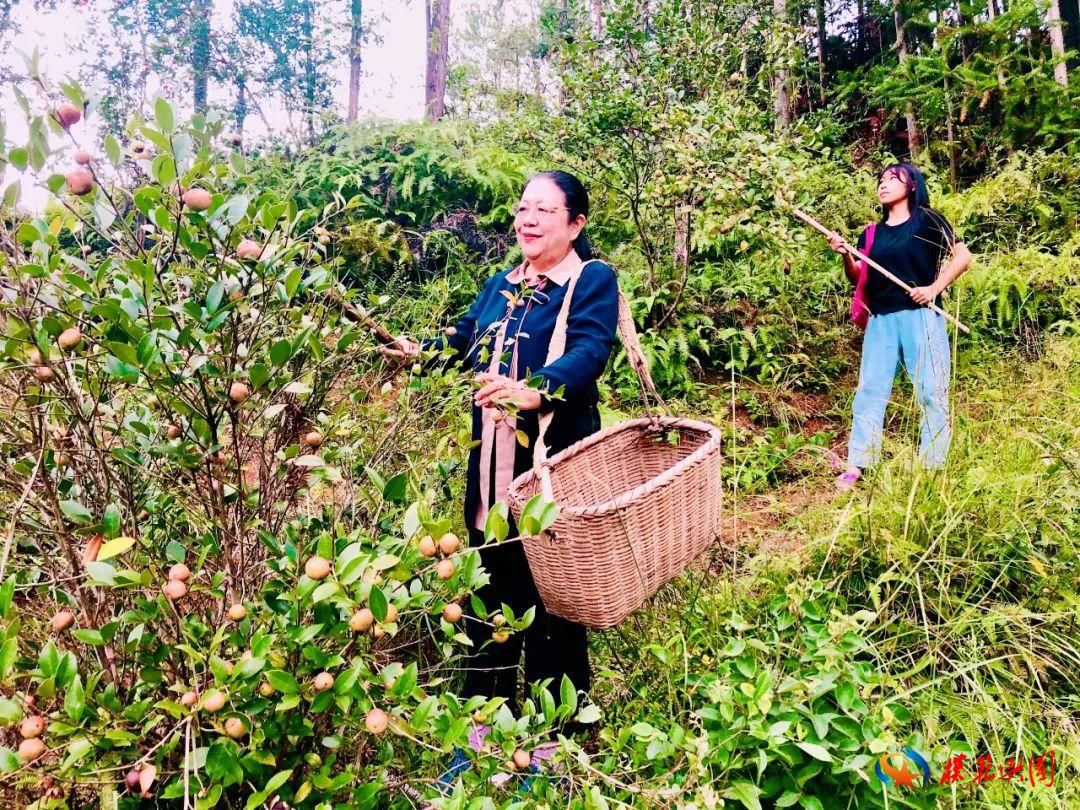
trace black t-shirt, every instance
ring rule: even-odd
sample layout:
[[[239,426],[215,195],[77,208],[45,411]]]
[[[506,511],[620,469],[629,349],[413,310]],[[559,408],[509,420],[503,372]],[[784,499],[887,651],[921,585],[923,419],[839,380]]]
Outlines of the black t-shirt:
[[[909,221],[893,227],[880,221],[876,227],[875,238],[869,254],[870,258],[890,271],[902,280],[915,286],[927,286],[933,283],[945,258],[950,255],[953,243],[957,241],[952,228],[940,214],[930,210],[924,210],[921,222],[916,229]],[[873,314],[886,314],[906,309],[917,309],[921,306],[912,300],[907,292],[873,268],[869,268],[866,289],[869,308]],[[857,242],[858,250],[865,252],[866,235],[865,230]],[[940,297],[935,303],[940,304]]]

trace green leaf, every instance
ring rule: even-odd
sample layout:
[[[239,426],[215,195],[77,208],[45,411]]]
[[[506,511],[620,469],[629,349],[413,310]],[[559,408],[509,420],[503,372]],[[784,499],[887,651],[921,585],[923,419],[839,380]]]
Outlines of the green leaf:
[[[59,503],[62,512],[70,519],[78,523],[89,523],[93,520],[92,515],[88,509],[78,501],[74,500],[64,500]]]
[[[0,770],[6,773],[10,773],[19,770],[22,764],[17,754],[11,748],[0,748]]]
[[[155,102],[155,117],[158,125],[164,132],[171,133],[175,128],[175,123],[173,111],[167,99],[159,96]]]
[[[114,166],[118,166],[122,160],[122,152],[118,140],[110,134],[105,136],[104,143],[106,154],[109,160]]]
[[[65,711],[74,723],[79,723],[84,712],[85,706],[85,698],[84,689],[80,678],[77,673],[66,692],[64,704]]]
[[[814,758],[824,762],[832,762],[833,758],[829,751],[822,746],[818,744],[802,741],[795,743],[799,748]]]
[[[107,538],[114,538],[118,535],[120,528],[121,516],[118,508],[111,503],[106,509],[102,521],[102,534]],[[104,559],[99,554],[98,559]]]
[[[577,692],[574,684],[570,681],[569,677],[564,674],[562,678],[560,686],[561,708],[566,709],[570,717],[577,711]]]
[[[11,575],[0,587],[0,617],[6,617],[10,609],[13,599],[15,584],[15,576]]]
[[[221,743],[214,743],[207,752],[206,767],[207,775],[218,781],[225,786],[241,782],[243,778],[243,771],[231,744]]]
[[[8,675],[11,671],[14,665],[17,655],[17,638],[13,637],[6,640],[0,648],[0,679],[6,681]]]
[[[386,500],[397,503],[404,503],[407,499],[407,487],[408,481],[406,473],[400,473],[387,481],[383,489],[383,496]]]
[[[761,804],[758,797],[762,794],[762,789],[747,780],[734,781],[729,788],[722,793],[723,797],[737,800],[748,810],[761,810]]]
[[[226,286],[224,280],[220,280],[213,285],[207,293],[206,304],[206,309],[209,314],[216,312],[224,296]]]
[[[299,694],[300,690],[299,684],[295,678],[289,673],[279,670],[269,670],[265,675],[269,683],[278,691],[286,695],[290,695]]]
[[[282,367],[288,362],[292,355],[292,344],[289,340],[283,339],[274,344],[270,351],[270,357],[272,364],[276,367]]]
[[[378,622],[383,622],[386,618],[388,610],[388,601],[382,589],[377,586],[373,586],[370,593],[369,600],[369,606],[375,618]]]
[[[106,370],[109,375],[127,383],[138,383],[140,376],[139,368],[124,362],[118,358],[110,354],[106,359]]]
[[[93,629],[80,629],[72,631],[72,636],[78,640],[91,646],[100,646],[106,643],[104,638],[99,630]]]
[[[0,698],[0,724],[7,725],[13,725],[19,722],[23,719],[23,713],[21,705],[16,701],[9,698]]]

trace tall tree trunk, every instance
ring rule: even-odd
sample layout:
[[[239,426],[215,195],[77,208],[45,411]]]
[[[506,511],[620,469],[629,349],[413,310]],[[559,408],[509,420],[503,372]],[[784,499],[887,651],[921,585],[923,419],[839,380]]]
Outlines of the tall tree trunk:
[[[450,0],[426,0],[427,57],[426,62],[426,119],[429,123],[437,121],[444,116],[446,111],[445,102],[449,37],[450,11]]]
[[[193,78],[193,105],[196,113],[205,113],[207,109],[211,49],[210,45],[212,0],[195,0],[193,6],[191,62]]]
[[[234,111],[236,122],[236,134],[242,136],[245,121],[248,109],[246,86],[246,76],[241,72],[236,78],[237,93]]]
[[[303,24],[302,28],[304,55],[304,83],[305,115],[308,133],[308,140],[311,145],[315,143],[315,132],[316,84],[317,80],[314,56],[313,0],[305,0],[303,7]]]
[[[820,99],[823,104],[826,99],[825,70],[826,24],[826,0],[817,0],[816,9],[819,86],[820,90]]]
[[[1060,14],[1064,27],[1064,39],[1066,51],[1080,51],[1080,0],[1058,0]],[[1069,66],[1074,68],[1078,60],[1073,59]]]
[[[790,114],[789,73],[785,66],[776,70],[773,79],[774,101],[774,110],[776,114],[776,127],[781,130],[790,127]],[[773,0],[773,9],[777,24],[783,24],[787,22],[787,0]]]
[[[605,26],[603,14],[603,0],[589,0],[589,15],[593,34],[595,38],[599,39],[604,36],[605,30]]]
[[[1051,0],[1048,13],[1048,20],[1052,55],[1055,61],[1054,70],[1055,82],[1063,87],[1068,87],[1068,67],[1064,59],[1065,51],[1064,33],[1061,18],[1061,11],[1060,0]]]
[[[864,46],[863,43],[864,38],[865,14],[865,0],[857,0],[857,22],[856,37],[857,53],[862,54]]]
[[[899,62],[902,67],[906,64],[908,57],[903,17],[901,11],[901,0],[893,0],[894,19],[896,31],[896,40]],[[909,101],[906,105],[906,120],[909,149],[912,159],[916,158],[920,150],[919,134],[913,104]]]
[[[351,25],[349,95],[347,121],[356,122],[358,115],[359,94],[362,68],[362,47],[364,35],[362,24],[363,0],[351,0]]]

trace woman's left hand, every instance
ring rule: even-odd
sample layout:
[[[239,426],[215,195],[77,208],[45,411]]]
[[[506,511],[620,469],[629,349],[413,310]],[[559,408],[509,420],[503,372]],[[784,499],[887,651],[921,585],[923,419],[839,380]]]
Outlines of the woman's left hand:
[[[534,410],[539,408],[541,403],[541,395],[538,390],[527,387],[522,381],[514,380],[506,376],[483,371],[475,377],[483,385],[474,396],[474,403],[480,407],[499,407],[511,405],[519,410]]]
[[[925,305],[933,301],[941,293],[934,284],[929,286],[917,287],[909,289],[909,296],[917,303],[921,305]]]

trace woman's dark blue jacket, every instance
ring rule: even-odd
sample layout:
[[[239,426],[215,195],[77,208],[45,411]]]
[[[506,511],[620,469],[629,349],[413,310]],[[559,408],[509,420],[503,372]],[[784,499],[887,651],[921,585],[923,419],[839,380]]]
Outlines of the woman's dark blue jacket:
[[[551,455],[600,429],[598,381],[606,366],[614,343],[618,313],[618,287],[614,270],[600,261],[587,262],[574,290],[570,308],[564,355],[549,365],[545,365],[550,339],[569,283],[560,286],[546,279],[535,297],[523,331],[518,332],[525,307],[512,306],[503,292],[520,295],[524,288],[506,280],[513,268],[492,275],[466,314],[456,325],[454,334],[436,341],[425,341],[425,348],[452,348],[455,353],[453,360],[476,372],[488,370],[498,322],[509,315],[506,346],[516,337],[518,345],[517,379],[540,378],[544,384],[541,411],[519,411],[518,426],[528,436],[529,446],[516,445],[514,472],[515,478],[532,467],[532,452],[538,433],[538,413],[554,412],[553,418],[545,439]],[[471,526],[479,500],[480,443],[482,427],[481,408],[472,406],[472,436],[474,445],[469,458],[465,506],[466,525]],[[501,358],[500,373],[510,375],[508,349]],[[562,389],[561,399],[548,396]]]

